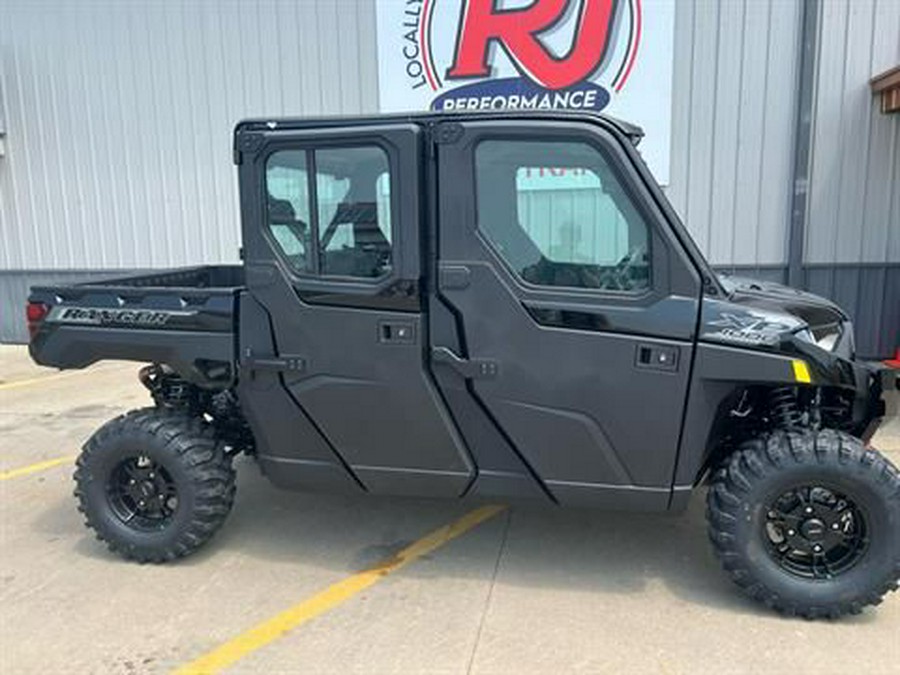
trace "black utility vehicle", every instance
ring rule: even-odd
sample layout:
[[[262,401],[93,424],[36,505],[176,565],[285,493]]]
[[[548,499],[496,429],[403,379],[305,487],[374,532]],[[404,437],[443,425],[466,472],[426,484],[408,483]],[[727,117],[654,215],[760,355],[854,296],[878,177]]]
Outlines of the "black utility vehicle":
[[[140,375],[157,405],[109,421],[85,445],[75,473],[79,506],[100,538],[127,558],[158,563],[191,553],[214,533],[230,511],[235,491],[232,456],[251,454],[272,482],[289,488],[456,498],[534,498],[554,504],[657,512],[680,511],[707,475],[709,531],[715,550],[736,583],[768,606],[794,615],[835,617],[878,602],[900,577],[900,479],[894,465],[866,444],[884,415],[883,388],[896,386],[893,375],[855,359],[852,326],[843,311],[825,299],[783,287],[717,276],[703,259],[634,148],[641,130],[603,116],[504,113],[242,121],[234,133],[243,226],[242,266],[201,267],[73,286],[33,288],[28,308],[32,356],[40,364],[77,369],[104,358],[149,362]]]

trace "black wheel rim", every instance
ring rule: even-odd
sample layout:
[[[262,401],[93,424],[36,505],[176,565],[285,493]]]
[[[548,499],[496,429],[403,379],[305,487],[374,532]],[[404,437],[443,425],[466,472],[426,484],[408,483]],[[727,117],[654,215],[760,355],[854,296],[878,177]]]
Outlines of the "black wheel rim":
[[[117,517],[130,528],[141,531],[157,531],[166,527],[173,519],[178,507],[178,496],[175,483],[170,474],[162,464],[152,461],[149,457],[141,455],[123,460],[115,467],[110,475],[107,490],[110,506]]]
[[[829,580],[846,573],[864,557],[869,545],[868,525],[864,513],[850,497],[840,491],[821,485],[803,485],[791,489],[783,493],[769,505],[763,528],[763,537],[769,553],[779,566],[794,575],[812,580]]]

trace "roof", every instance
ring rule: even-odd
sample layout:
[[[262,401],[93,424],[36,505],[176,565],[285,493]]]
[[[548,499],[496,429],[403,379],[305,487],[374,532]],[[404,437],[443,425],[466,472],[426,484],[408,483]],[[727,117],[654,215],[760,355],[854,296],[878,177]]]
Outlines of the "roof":
[[[636,145],[644,135],[643,129],[636,125],[599,112],[559,110],[533,112],[509,110],[456,112],[423,111],[369,115],[348,115],[305,117],[300,118],[290,117],[254,118],[239,121],[235,128],[235,135],[245,131],[255,130],[294,129],[332,127],[346,125],[360,126],[380,124],[388,122],[436,123],[445,121],[500,120],[506,119],[513,120],[530,119],[580,121],[601,121],[615,127]]]

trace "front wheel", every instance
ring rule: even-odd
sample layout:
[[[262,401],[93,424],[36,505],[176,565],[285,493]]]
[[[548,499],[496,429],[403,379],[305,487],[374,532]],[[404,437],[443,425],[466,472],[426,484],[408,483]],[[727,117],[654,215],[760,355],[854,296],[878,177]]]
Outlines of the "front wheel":
[[[776,432],[746,442],[723,462],[713,477],[707,500],[708,530],[717,555],[734,581],[752,597],[781,613],[809,618],[834,617],[860,612],[864,606],[879,604],[886,593],[897,589],[900,578],[900,477],[896,468],[879,452],[864,447],[858,438],[827,430]]]
[[[188,555],[206,542],[220,527],[230,511],[235,493],[234,474],[229,457],[209,426],[203,420],[163,409],[148,408],[131,412],[105,424],[87,441],[77,461],[75,495],[87,524],[111,550],[126,558],[142,562],[163,562]]]

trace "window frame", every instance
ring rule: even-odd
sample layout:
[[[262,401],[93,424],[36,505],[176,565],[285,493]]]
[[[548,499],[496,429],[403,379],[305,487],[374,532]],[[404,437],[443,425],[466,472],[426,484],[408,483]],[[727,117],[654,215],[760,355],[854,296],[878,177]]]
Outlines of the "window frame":
[[[592,135],[582,134],[570,129],[564,129],[552,134],[544,133],[537,138],[520,133],[510,132],[481,132],[469,150],[469,156],[472,184],[473,225],[476,236],[510,275],[516,284],[529,291],[543,295],[547,294],[580,295],[612,299],[633,300],[645,299],[660,294],[660,276],[668,271],[663,249],[659,244],[659,236],[653,215],[649,213],[629,182],[614,152],[607,151]],[[623,290],[574,286],[537,284],[527,280],[513,267],[491,239],[490,234],[481,226],[479,196],[478,149],[483,143],[496,141],[521,143],[577,143],[592,149],[606,164],[614,179],[619,182],[619,187],[630,201],[632,207],[642,220],[646,229],[647,251],[649,262],[649,278],[646,287],[633,290]],[[517,203],[518,195],[517,189],[513,196]],[[518,203],[515,208],[518,219]]]
[[[396,214],[400,213],[400,194],[394,187],[398,182],[395,177],[399,175],[400,166],[395,149],[380,136],[360,136],[349,138],[339,138],[289,137],[274,139],[266,144],[256,159],[262,167],[259,173],[260,215],[260,230],[263,238],[286,273],[294,284],[319,287],[326,291],[328,287],[346,289],[351,286],[364,293],[373,293],[399,278],[399,254],[402,237],[402,226],[396,223]],[[324,149],[335,150],[377,147],[384,155],[391,187],[389,198],[391,217],[390,227],[391,239],[391,269],[376,277],[325,274],[321,274],[319,214],[316,151]],[[297,269],[289,260],[271,231],[268,215],[268,169],[270,157],[282,151],[301,151],[305,153],[307,176],[307,191],[309,202],[311,247],[313,254],[309,271]]]

